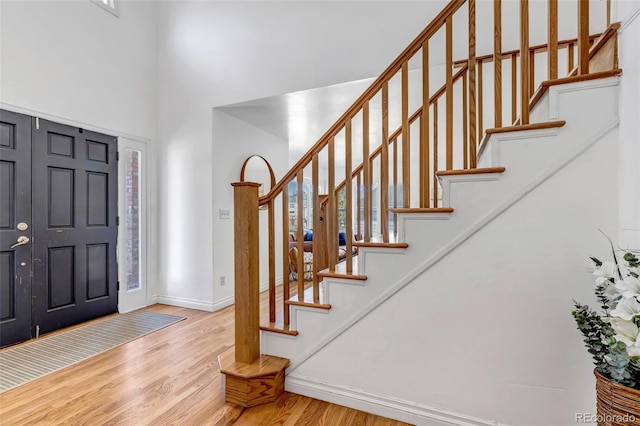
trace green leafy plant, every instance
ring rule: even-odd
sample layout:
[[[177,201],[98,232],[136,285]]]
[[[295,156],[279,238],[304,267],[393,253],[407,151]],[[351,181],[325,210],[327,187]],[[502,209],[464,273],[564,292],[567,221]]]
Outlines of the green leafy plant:
[[[621,267],[612,244],[613,261],[602,262],[596,258],[592,258],[596,279],[595,294],[602,310],[600,314],[588,307],[575,301],[572,314],[583,337],[586,346],[594,361],[595,367],[598,372],[614,381],[629,387],[640,389],[640,282],[638,272],[640,261],[634,253],[626,252],[622,258],[626,264]],[[625,270],[624,276],[621,269]]]

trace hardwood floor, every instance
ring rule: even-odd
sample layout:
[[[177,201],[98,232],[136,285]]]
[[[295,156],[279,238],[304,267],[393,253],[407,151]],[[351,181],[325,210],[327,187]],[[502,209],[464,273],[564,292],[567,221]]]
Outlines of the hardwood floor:
[[[217,361],[217,355],[233,346],[233,306],[213,313],[155,304],[147,309],[159,312],[183,316],[185,320],[55,373],[0,394],[0,425],[247,425],[403,425],[405,424],[359,411],[286,392],[274,403],[247,409],[231,404],[225,403]]]

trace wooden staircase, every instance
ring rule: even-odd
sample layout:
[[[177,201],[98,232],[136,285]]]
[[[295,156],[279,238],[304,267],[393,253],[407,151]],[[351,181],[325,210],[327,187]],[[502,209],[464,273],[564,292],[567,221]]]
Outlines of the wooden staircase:
[[[268,209],[268,230],[258,231],[241,216],[236,218],[235,227],[253,233],[253,244],[261,237],[269,240],[269,310],[261,317],[259,329],[264,333],[277,333],[296,340],[304,332],[292,311],[311,310],[331,316],[330,290],[336,285],[367,285],[369,269],[364,267],[363,253],[389,253],[388,263],[393,264],[393,254],[416,253],[399,230],[399,220],[411,217],[444,220],[457,214],[450,199],[450,185],[461,182],[499,181],[509,170],[488,160],[479,162],[493,136],[507,133],[545,131],[562,128],[568,123],[560,119],[545,119],[538,104],[552,86],[606,78],[620,74],[617,64],[617,24],[603,24],[602,34],[588,34],[589,1],[578,0],[579,33],[575,39],[557,40],[557,1],[548,1],[549,30],[547,44],[529,45],[528,0],[520,0],[521,49],[503,51],[501,36],[501,2],[494,1],[494,52],[488,55],[476,55],[476,0],[452,0],[443,10],[295,165],[265,196],[258,198],[256,188],[252,203]],[[313,222],[313,281],[305,284],[303,272],[294,283],[289,278],[289,233],[296,233],[298,253],[303,253],[303,222]],[[467,59],[453,61],[453,17],[462,14],[468,24]],[[540,56],[549,57],[546,77],[534,91],[534,82],[541,80],[533,63]],[[485,97],[493,97],[494,120],[491,127],[485,125],[483,106]],[[432,64],[444,61],[444,84],[434,88]],[[346,258],[338,262],[338,231],[345,232]],[[495,84],[489,88],[483,87],[483,69],[491,69]],[[236,265],[245,260],[249,245],[240,247],[236,241]],[[567,58],[565,74],[559,71],[559,51]],[[236,274],[236,288],[247,286],[247,281]],[[420,99],[418,108],[410,114],[410,97],[413,101]],[[510,82],[501,72],[511,66]],[[445,58],[431,57],[440,47]],[[443,34],[444,46],[433,45]],[[303,271],[303,265],[300,258],[296,270]],[[509,101],[510,109],[503,105],[503,98]],[[397,92],[397,103],[390,92]],[[380,135],[374,144],[373,133]],[[296,213],[289,214],[293,204]]]

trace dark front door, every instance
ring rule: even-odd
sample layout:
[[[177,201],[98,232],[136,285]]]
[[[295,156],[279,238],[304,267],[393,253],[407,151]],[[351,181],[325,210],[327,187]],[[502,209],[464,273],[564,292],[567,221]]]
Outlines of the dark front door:
[[[31,338],[31,241],[32,237],[31,216],[31,117],[6,111],[0,110],[0,345],[8,344]]]
[[[39,127],[33,130],[33,222],[33,323],[40,334],[115,312],[117,308],[117,271],[116,250],[117,228],[117,140],[113,137],[39,119]]]
[[[2,142],[0,146],[0,282],[0,346],[25,340],[31,337],[117,311],[117,262],[116,257],[117,221],[117,142],[114,137],[8,112],[2,110]]]

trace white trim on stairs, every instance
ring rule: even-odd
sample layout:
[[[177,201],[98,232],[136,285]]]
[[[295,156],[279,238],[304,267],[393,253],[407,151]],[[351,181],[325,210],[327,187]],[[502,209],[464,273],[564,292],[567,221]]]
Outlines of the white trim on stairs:
[[[559,120],[563,115],[560,106],[560,99],[562,94],[566,93],[577,92],[585,90],[586,88],[593,89],[616,86],[619,85],[619,77],[614,77],[612,78],[607,78],[599,80],[589,80],[570,84],[556,85],[551,87],[548,92],[549,105],[548,116],[549,114],[548,121]]]
[[[421,426],[500,426],[495,421],[483,420],[444,409],[420,405],[407,401],[373,394],[350,388],[324,383],[314,379],[302,376],[288,375],[285,381],[285,390],[302,395],[357,409],[377,415],[391,418]]]
[[[369,303],[353,313],[347,320],[329,334],[300,356],[292,359],[287,379],[303,363],[353,326],[363,318],[435,264],[468,239],[478,232],[524,197],[557,173],[564,167],[583,153],[599,140],[618,126],[619,119],[616,110],[615,115],[607,120],[601,129],[597,132],[576,150],[561,158],[541,173],[528,184],[522,187],[505,197],[505,201],[500,204],[485,216],[465,230],[457,237],[380,295]]]

